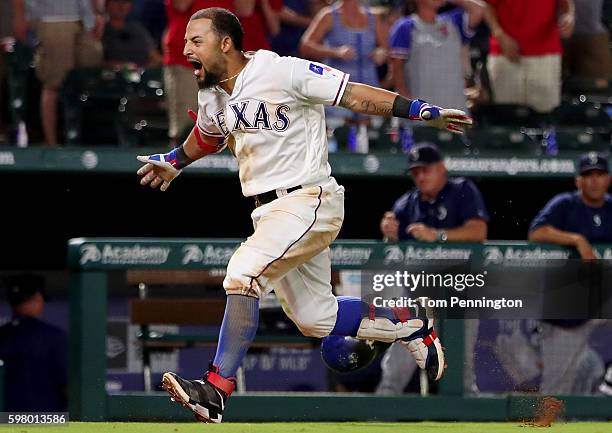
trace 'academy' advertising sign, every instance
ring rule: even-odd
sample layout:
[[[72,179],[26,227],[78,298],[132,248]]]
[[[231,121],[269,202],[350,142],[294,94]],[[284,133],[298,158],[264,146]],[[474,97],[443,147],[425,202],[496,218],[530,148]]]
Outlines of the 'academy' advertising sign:
[[[385,253],[384,264],[410,264],[416,261],[443,260],[450,260],[467,261],[471,259],[473,250],[466,248],[451,248],[439,246],[433,247],[418,247],[410,244],[403,250],[399,245],[385,247]]]
[[[529,248],[518,248],[508,247],[504,249],[497,247],[485,247],[483,250],[483,266],[496,265],[501,265],[507,267],[528,267],[551,266],[554,260],[567,260],[570,256],[570,250],[541,249],[541,247]],[[557,265],[563,266],[563,261]]]
[[[206,265],[213,265],[226,266],[237,247],[238,246],[226,247],[222,246],[206,245],[203,251],[198,244],[187,244],[182,249],[183,254],[181,264],[186,265],[192,263],[196,263]]]
[[[333,266],[361,266],[368,263],[372,254],[373,249],[369,247],[356,247],[337,245],[331,247],[331,260]]]
[[[146,247],[136,244],[132,246],[115,246],[107,244],[101,246],[101,248],[95,245],[85,244],[80,249],[80,265],[85,265],[89,263],[97,263],[105,265],[158,265],[165,264],[168,260],[171,249],[166,247]]]

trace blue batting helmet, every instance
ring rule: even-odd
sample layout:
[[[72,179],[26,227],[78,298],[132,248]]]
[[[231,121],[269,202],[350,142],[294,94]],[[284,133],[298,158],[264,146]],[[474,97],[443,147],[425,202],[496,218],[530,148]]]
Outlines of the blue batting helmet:
[[[321,346],[321,355],[324,362],[331,370],[341,373],[346,373],[355,371],[363,368],[369,365],[375,358],[379,351],[379,346],[370,341],[361,340],[350,336],[343,336],[331,335],[323,338]]]

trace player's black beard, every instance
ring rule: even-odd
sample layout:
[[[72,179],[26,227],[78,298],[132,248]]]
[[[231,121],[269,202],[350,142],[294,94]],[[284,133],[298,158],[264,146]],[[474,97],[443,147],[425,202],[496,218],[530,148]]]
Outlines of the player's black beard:
[[[205,89],[210,88],[220,83],[220,76],[216,74],[205,69],[204,68],[205,75],[203,80],[197,80],[197,82],[199,89]]]

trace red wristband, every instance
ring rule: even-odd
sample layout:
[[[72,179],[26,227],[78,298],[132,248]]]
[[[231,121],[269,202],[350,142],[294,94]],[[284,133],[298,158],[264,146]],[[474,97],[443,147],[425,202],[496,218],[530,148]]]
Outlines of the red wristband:
[[[204,151],[208,154],[212,153],[216,153],[218,151],[222,148],[222,146],[214,145],[209,144],[204,141],[198,128],[196,124],[193,129],[194,134],[196,138],[198,146]]]
[[[215,153],[220,150],[223,146],[213,145],[209,144],[204,141],[202,137],[199,129],[197,125],[197,115],[193,110],[188,110],[189,115],[196,123],[194,126],[193,131],[197,141],[198,146],[204,151],[208,154]]]

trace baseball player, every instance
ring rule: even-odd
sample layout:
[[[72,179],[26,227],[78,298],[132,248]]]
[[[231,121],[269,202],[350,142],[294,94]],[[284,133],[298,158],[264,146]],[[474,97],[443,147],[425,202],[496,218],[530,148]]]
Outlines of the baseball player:
[[[612,196],[607,192],[611,183],[608,160],[607,156],[596,152],[587,152],[581,156],[577,162],[578,173],[575,179],[576,191],[561,193],[552,198],[533,220],[530,226],[528,237],[529,241],[552,243],[575,248],[582,259],[591,260],[600,258],[591,243],[612,243]],[[542,367],[540,392],[564,394],[577,393],[589,393],[594,387],[593,382],[600,380],[604,373],[604,362],[589,344],[591,333],[600,325],[594,320],[545,320],[540,324],[541,338]],[[558,356],[562,347],[564,355]]]
[[[425,120],[431,125],[459,133],[472,121],[463,111],[442,109],[419,100],[409,100],[389,91],[351,82],[347,74],[322,64],[292,57],[281,57],[267,49],[248,54],[242,51],[243,32],[237,17],[225,9],[209,8],[198,11],[191,17],[186,30],[184,54],[192,65],[199,88],[199,110],[195,127],[182,145],[168,153],[137,157],[146,164],[138,170],[142,184],[165,191],[183,168],[199,158],[227,147],[237,158],[243,195],[254,198],[256,207],[251,215],[255,231],[236,251],[229,261],[223,285],[228,296],[215,359],[202,380],[186,380],[173,373],[163,374],[163,385],[173,399],[194,412],[197,420],[220,423],[226,402],[235,387],[235,374],[256,332],[258,324],[259,298],[273,288],[286,313],[306,336],[346,335],[387,342],[401,341],[415,357],[420,367],[426,369],[433,380],[441,379],[444,367],[444,354],[431,319],[412,319],[406,312],[371,306],[356,297],[336,297],[332,295],[329,246],[340,230],[344,217],[344,190],[330,174],[327,151],[324,105],[336,105],[361,113]]]

